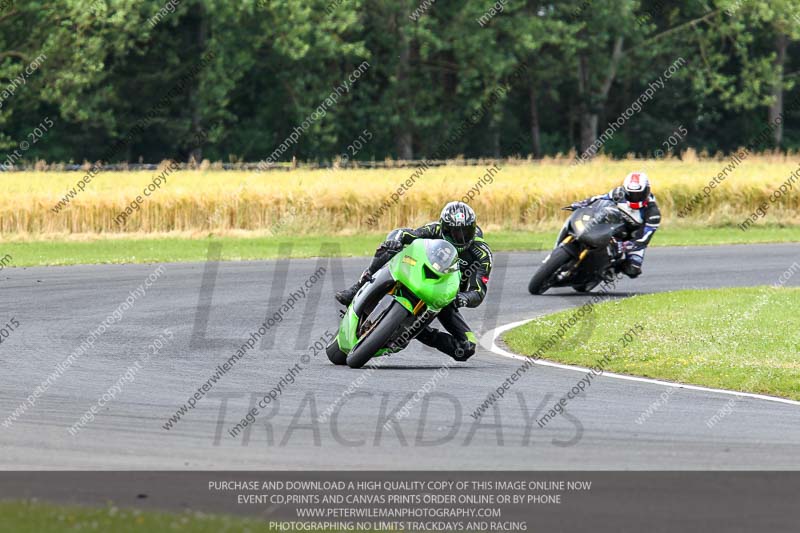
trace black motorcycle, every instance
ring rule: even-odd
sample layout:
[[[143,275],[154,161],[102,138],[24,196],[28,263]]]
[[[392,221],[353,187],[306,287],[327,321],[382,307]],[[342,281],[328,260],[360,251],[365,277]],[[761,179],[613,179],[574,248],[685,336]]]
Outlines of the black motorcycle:
[[[617,241],[627,237],[626,232],[625,215],[612,200],[597,200],[588,206],[576,209],[568,206],[562,209],[574,211],[563,227],[556,246],[543,262],[530,281],[528,288],[531,294],[539,295],[553,287],[570,287],[579,292],[589,292],[603,281],[613,279],[615,267],[622,259],[617,252]]]

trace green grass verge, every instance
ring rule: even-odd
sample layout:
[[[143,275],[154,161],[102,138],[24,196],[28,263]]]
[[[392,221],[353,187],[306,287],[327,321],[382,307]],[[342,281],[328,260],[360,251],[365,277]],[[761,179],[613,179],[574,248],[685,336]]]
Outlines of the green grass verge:
[[[245,260],[268,259],[290,255],[294,257],[335,256],[370,256],[384,237],[384,232],[355,236],[283,235],[272,237],[216,237],[196,239],[183,238],[103,239],[84,241],[50,241],[0,242],[0,261],[7,254],[13,259],[4,262],[11,266],[60,265],[102,263],[134,263],[202,261],[206,260],[209,243],[214,242],[222,244],[222,259],[227,260]],[[758,226],[744,232],[736,228],[663,228],[653,239],[653,246],[733,244],[779,242],[800,242],[800,227]],[[487,239],[495,251],[529,251],[550,249],[558,232],[497,231],[486,234]],[[290,243],[292,249],[284,248]]]
[[[604,370],[703,386],[779,396],[800,401],[800,334],[788,318],[800,315],[800,288],[757,287],[736,289],[690,290],[639,296],[596,304],[593,313],[584,316],[583,322],[595,320],[589,340],[575,344],[569,343],[570,332],[566,339],[544,354],[541,358],[568,364],[595,367],[599,360]],[[514,352],[532,355],[575,311],[569,310],[540,318],[506,333],[503,339]],[[629,332],[631,341],[625,345],[619,338]],[[587,330],[576,325],[574,331]]]
[[[143,533],[167,531],[183,531],[195,533],[240,532],[267,532],[272,531],[264,521],[227,516],[185,512],[180,514],[122,509],[112,506],[98,508],[55,505],[28,501],[19,502],[11,501],[0,501],[0,530],[17,533],[61,533],[67,531],[93,531],[123,533]]]

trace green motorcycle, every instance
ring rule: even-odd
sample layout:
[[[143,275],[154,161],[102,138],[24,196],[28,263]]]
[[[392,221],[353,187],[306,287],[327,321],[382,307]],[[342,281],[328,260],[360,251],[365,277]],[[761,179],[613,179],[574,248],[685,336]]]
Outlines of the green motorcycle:
[[[331,362],[337,365],[347,365],[352,368],[360,368],[371,358],[401,351],[457,296],[461,279],[458,253],[453,245],[442,239],[417,239],[400,251],[361,288],[343,316],[336,336],[327,347],[326,352]]]

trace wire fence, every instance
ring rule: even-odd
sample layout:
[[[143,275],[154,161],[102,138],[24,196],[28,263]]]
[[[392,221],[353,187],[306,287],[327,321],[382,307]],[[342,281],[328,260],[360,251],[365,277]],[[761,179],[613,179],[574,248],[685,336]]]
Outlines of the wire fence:
[[[480,158],[478,159],[418,160],[401,160],[329,162],[283,162],[266,165],[258,162],[245,162],[229,163],[204,161],[199,163],[195,162],[178,163],[178,170],[250,171],[254,172],[269,171],[288,171],[298,169],[369,169],[414,168],[424,165],[431,167],[438,167],[451,165],[466,166],[483,166],[499,162],[514,164],[532,163],[532,159],[508,158]],[[0,166],[0,172],[46,171],[59,172],[73,172],[86,171],[93,166],[89,163],[77,164],[67,163],[47,163],[41,161],[33,164]],[[103,172],[114,171],[158,171],[167,161],[159,163],[119,163],[102,165],[99,170]]]

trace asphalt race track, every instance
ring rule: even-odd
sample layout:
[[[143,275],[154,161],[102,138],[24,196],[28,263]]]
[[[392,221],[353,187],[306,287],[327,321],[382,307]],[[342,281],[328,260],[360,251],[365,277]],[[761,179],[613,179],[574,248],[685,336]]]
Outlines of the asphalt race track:
[[[0,324],[14,317],[20,325],[0,346],[0,467],[4,469],[444,469],[455,470],[610,469],[798,469],[800,444],[800,407],[749,398],[736,399],[730,414],[710,428],[705,422],[732,400],[732,396],[601,377],[568,407],[568,413],[539,428],[535,421],[581,378],[575,371],[536,366],[476,423],[470,413],[521,364],[482,349],[470,361],[443,369],[450,359],[415,342],[408,350],[359,370],[331,366],[324,354],[315,356],[307,347],[327,332],[335,333],[338,314],[332,292],[358,276],[367,259],[352,258],[166,265],[153,285],[11,425],[1,424],[158,265],[105,265],[43,268],[8,268],[0,276]],[[772,285],[800,256],[800,244],[682,248],[658,248],[648,251],[643,278],[620,282],[617,296],[686,288]],[[538,298],[527,294],[527,282],[544,253],[497,254],[488,299],[481,308],[466,311],[467,319],[479,334],[506,323],[582,304],[587,298],[562,289]],[[168,431],[162,426],[248,338],[265,318],[272,315],[322,265],[326,273],[265,337],[228,372]],[[172,338],[98,412],[74,437],[68,430],[131,367],[166,328]],[[227,432],[299,362],[300,370],[245,431],[232,438]],[[667,390],[669,399],[640,424],[638,419]],[[406,416],[386,425],[386,417],[406,404]],[[425,383],[431,394],[413,396]],[[333,416],[319,419],[334,404]],[[575,335],[590,334],[582,324]],[[797,286],[800,276],[786,283]]]

